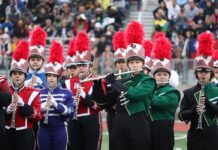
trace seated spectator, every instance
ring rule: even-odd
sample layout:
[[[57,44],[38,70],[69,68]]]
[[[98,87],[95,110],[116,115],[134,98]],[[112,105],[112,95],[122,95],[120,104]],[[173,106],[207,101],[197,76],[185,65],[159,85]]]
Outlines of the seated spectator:
[[[160,26],[162,31],[166,33],[168,27],[168,23],[165,18],[164,13],[165,12],[161,9],[159,9],[156,16],[157,17],[154,21],[154,28],[156,28],[156,26]]]
[[[15,24],[17,24],[15,23],[19,20],[17,19],[20,18],[21,14],[17,7],[18,6],[11,4],[13,5],[8,6],[6,9],[6,17],[8,17],[14,25]]]
[[[203,26],[205,18],[203,11],[204,10],[200,8],[199,11],[198,15],[194,17],[194,20],[193,20],[195,24],[195,28],[197,31],[197,32],[201,30]]]
[[[71,28],[67,25],[67,20],[63,19],[61,22],[61,27],[58,31],[57,29],[57,33],[56,36],[63,38],[61,39],[65,39],[69,37],[70,37],[71,33],[70,35]]]
[[[27,31],[25,27],[25,24],[23,20],[21,19],[19,19],[15,25],[14,28],[14,36],[16,36],[18,38],[26,38],[28,36]]]
[[[214,12],[215,8],[213,4],[212,6],[212,2],[209,0],[206,2],[206,7],[204,9],[204,16],[208,16],[207,15],[211,16]]]
[[[72,27],[74,23],[74,20],[73,15],[70,10],[69,4],[65,2],[62,4],[62,11],[61,18],[66,20],[67,23],[69,27]]]
[[[164,1],[160,1],[159,6],[153,11],[153,15],[154,19],[158,18],[156,17],[156,13],[157,13],[159,9],[161,9],[165,12],[165,16],[167,16],[168,12],[168,10]]]
[[[187,4],[185,8],[185,13],[188,21],[192,21],[194,18],[194,17],[198,15],[198,10],[197,6],[196,6],[194,1],[193,0],[189,0],[188,6]]]
[[[176,0],[172,0],[172,4],[171,7],[168,7],[168,15],[167,16],[169,20],[176,21],[177,18],[180,12],[180,7],[176,2]]]
[[[74,35],[77,35],[78,32],[83,30],[83,31],[87,32],[88,30],[88,20],[85,15],[86,14],[79,14],[81,15],[77,16],[77,19],[74,25],[74,30],[73,28]]]
[[[207,31],[211,31],[213,33],[215,30],[215,26],[212,21],[210,16],[207,15],[205,18],[205,19],[202,29],[201,28],[200,33]]]
[[[187,28],[187,20],[185,12],[185,8],[183,7],[181,7],[180,12],[178,15],[178,17],[176,21],[176,22],[177,29],[178,31],[183,30]]]
[[[48,18],[49,17],[45,8],[46,7],[41,7],[39,11],[39,13],[36,17],[35,19],[34,17],[34,21],[36,24],[40,24],[43,28],[45,25],[46,18],[47,20]]]
[[[44,30],[46,31],[48,37],[54,37],[56,33],[56,30],[52,24],[52,21],[50,19],[46,19]]]
[[[10,35],[11,37],[13,34],[13,24],[10,20],[9,17],[6,17],[5,22],[3,24],[3,28],[7,28]]]
[[[212,22],[215,26],[216,30],[218,30],[218,8],[216,8],[215,11],[215,13],[211,15],[211,20]]]

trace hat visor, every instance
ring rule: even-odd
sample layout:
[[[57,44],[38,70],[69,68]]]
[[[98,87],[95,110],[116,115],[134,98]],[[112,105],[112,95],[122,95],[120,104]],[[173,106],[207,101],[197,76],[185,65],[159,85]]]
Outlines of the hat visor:
[[[128,58],[127,57],[127,62],[131,61],[132,60],[139,60],[143,61],[144,64],[144,59],[141,57],[137,56],[133,56]]]
[[[27,74],[28,73],[24,70],[19,68],[14,68],[12,69],[11,69],[9,74],[12,75],[12,72],[17,72],[15,71],[20,72],[21,72],[25,74],[26,76]]]
[[[154,70],[153,75],[154,75],[158,72],[165,72],[169,73],[170,76],[171,74],[170,70],[169,70],[165,68],[158,68]]]
[[[87,65],[91,64],[91,62],[85,61],[80,61],[75,64],[77,65]]]
[[[43,56],[37,54],[33,54],[29,56],[29,60],[31,58],[42,58],[44,60]]]

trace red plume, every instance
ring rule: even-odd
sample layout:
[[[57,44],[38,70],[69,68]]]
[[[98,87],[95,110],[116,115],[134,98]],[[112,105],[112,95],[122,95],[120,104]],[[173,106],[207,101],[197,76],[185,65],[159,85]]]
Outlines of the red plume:
[[[71,56],[71,57],[75,55],[76,55],[75,44],[75,38],[72,38],[70,41],[68,50],[67,55]]]
[[[163,32],[159,32],[155,33],[154,37],[154,41],[161,37],[166,37],[165,33]]]
[[[30,44],[32,46],[36,45],[40,45],[44,47],[46,46],[46,40],[47,34],[40,26],[38,27],[31,33],[31,37]]]
[[[164,37],[162,37],[158,38],[155,42],[154,47],[154,59],[160,59],[160,60],[164,58],[166,58],[170,60],[173,58],[171,58],[172,54],[172,47],[171,43],[168,39]]]
[[[144,40],[143,43],[143,47],[145,51],[145,56],[151,57],[153,48],[153,44],[151,40]]]
[[[202,33],[198,36],[198,40],[199,44],[198,49],[197,56],[202,55],[207,56],[211,56],[213,53],[214,41],[213,34],[211,32],[207,31]]]
[[[115,51],[120,48],[126,49],[126,48],[125,33],[123,31],[120,31],[116,32],[116,33],[113,38],[113,42],[112,40],[113,43],[113,46]]]
[[[48,63],[50,62],[55,63],[53,62],[57,62],[61,64],[64,62],[64,54],[62,45],[58,42],[54,40],[53,40],[50,47],[50,54],[48,59]]]
[[[75,42],[75,50],[81,52],[85,51],[90,50],[90,43],[89,38],[87,34],[88,33],[83,32],[85,31],[80,31],[77,35]]]
[[[29,43],[27,41],[23,40],[22,40],[18,42],[15,52],[13,54],[13,58],[17,61],[21,60],[19,59],[23,59],[27,60],[29,56]]]
[[[218,60],[218,50],[214,50],[213,54],[213,58],[214,60]]]
[[[145,36],[145,35],[142,24],[140,24],[140,23],[136,21],[132,21],[128,26],[125,32],[126,39],[127,45],[134,43],[140,44],[141,45]]]

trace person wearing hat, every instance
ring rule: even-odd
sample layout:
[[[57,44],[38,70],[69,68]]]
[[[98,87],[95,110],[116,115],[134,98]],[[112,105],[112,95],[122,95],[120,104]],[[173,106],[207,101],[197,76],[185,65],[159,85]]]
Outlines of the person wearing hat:
[[[66,150],[67,148],[68,137],[67,126],[67,119],[73,116],[73,98],[72,92],[66,89],[61,88],[58,84],[58,79],[60,78],[62,71],[62,65],[64,58],[63,48],[60,43],[56,42],[57,41],[52,41],[50,49],[50,54],[48,59],[48,63],[45,66],[45,70],[47,87],[40,91],[40,95],[41,107],[42,111],[44,114],[44,118],[40,121],[39,125],[38,134],[38,144],[39,150]]]
[[[21,40],[18,44],[14,53],[11,65],[10,75],[12,79],[12,84],[11,89],[13,92],[12,100],[10,104],[6,109],[7,114],[7,118],[5,128],[6,128],[5,143],[4,141],[5,146],[5,150],[34,150],[35,142],[33,130],[32,130],[34,122],[39,121],[42,117],[40,105],[40,101],[39,92],[33,88],[24,86],[24,82],[27,75],[28,62],[29,50],[29,45],[27,41]]]
[[[128,26],[125,32],[125,36],[128,47],[127,48],[126,58],[128,70],[132,71],[129,78],[118,81],[113,74],[107,75],[106,80],[107,84],[111,84],[111,86],[114,90],[114,95],[118,94],[116,102],[116,115],[113,126],[112,135],[112,148],[118,150],[139,150],[150,149],[150,138],[149,125],[146,116],[148,112],[150,97],[153,93],[155,86],[155,80],[142,72],[144,64],[144,50],[142,46],[144,35],[143,26],[139,23],[133,20]]]
[[[9,85],[6,77],[1,75],[0,76],[0,147],[2,148],[4,147],[4,143],[5,127],[5,112],[4,107],[7,107],[11,102],[11,98],[12,92]]]
[[[45,31],[39,26],[32,32],[30,40],[30,54],[28,60],[29,64],[29,68],[27,76],[25,83],[25,85],[38,89],[43,89],[45,86],[46,81],[45,80],[45,73],[43,67],[44,60],[45,54],[46,39],[47,35]]]
[[[184,91],[184,95],[181,102],[180,107],[180,111],[178,115],[179,119],[187,124],[187,123],[191,123],[190,127],[188,131],[187,140],[187,150],[216,150],[218,146],[217,140],[218,138],[218,133],[216,121],[216,117],[218,114],[218,108],[217,104],[218,98],[218,88],[214,84],[210,82],[214,75],[212,66],[213,62],[212,58],[213,50],[213,34],[207,31],[202,33],[198,36],[198,40],[199,44],[198,49],[197,56],[195,59],[196,66],[195,69],[195,75],[197,80],[197,84],[191,88]]]
[[[70,41],[68,50],[67,55],[68,55],[65,62],[65,67],[67,72],[67,76],[63,79],[62,77],[62,82],[65,82],[62,85],[62,87],[69,89],[70,89],[70,79],[73,78],[77,78],[78,76],[78,69],[76,63],[76,57],[75,42],[75,38],[72,38]],[[72,141],[72,136],[74,135],[73,126],[73,118],[69,118],[68,123],[68,139],[69,137],[68,147],[69,147],[71,142],[69,141]]]
[[[144,51],[145,49],[144,55],[145,53],[144,64],[143,70],[146,76],[147,75],[148,75],[151,70],[152,66],[152,56],[153,44],[151,40],[144,40],[142,46],[143,44]]]
[[[213,66],[214,78],[212,79],[212,83],[214,83],[217,87],[218,85],[218,50],[214,50],[213,57]]]
[[[157,86],[153,95],[152,94],[152,98],[149,110],[150,121],[151,145],[151,150],[173,150],[174,144],[174,130],[173,130],[175,118],[176,109],[177,109],[180,99],[180,92],[170,85],[169,82],[171,74],[171,63],[172,57],[171,59],[172,54],[171,50],[172,50],[171,44],[169,40],[165,37],[162,37],[155,40],[154,46],[153,69],[153,76],[156,81]]]
[[[100,110],[102,110],[98,107],[96,102],[92,99],[93,85],[93,81],[90,81],[81,83],[80,81],[86,79],[92,78],[95,76],[91,72],[91,59],[90,46],[90,42],[87,33],[80,31],[77,35],[75,42],[76,56],[76,60],[79,73],[77,77],[70,79],[70,85],[66,87],[72,91],[75,97],[75,108],[74,119],[72,124],[72,128],[73,134],[70,144],[69,149],[76,150],[100,150],[101,148],[102,128],[102,124]]]
[[[69,83],[69,79],[74,77],[78,76],[78,70],[76,64],[76,51],[74,47],[75,43],[75,38],[72,38],[69,43],[69,49],[68,47],[67,57],[65,62],[64,67],[66,70],[66,76],[62,77],[61,79],[61,83],[63,88],[66,88],[66,84],[69,85],[70,81]]]

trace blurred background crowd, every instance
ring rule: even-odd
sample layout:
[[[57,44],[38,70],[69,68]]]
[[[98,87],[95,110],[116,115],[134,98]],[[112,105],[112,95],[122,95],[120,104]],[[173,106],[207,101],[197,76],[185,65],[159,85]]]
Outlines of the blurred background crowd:
[[[47,46],[49,46],[50,42],[54,38],[61,41],[65,47],[65,53],[68,46],[69,40],[77,34],[81,30],[85,30],[89,34],[92,46],[91,51],[94,58],[94,62],[93,71],[97,74],[113,73],[113,54],[112,37],[116,31],[124,29],[129,22],[129,13],[133,3],[137,3],[137,11],[142,11],[142,0],[0,0],[0,69],[4,69],[9,67],[10,57],[15,49],[17,43],[20,39],[25,38],[27,39],[30,33],[35,27],[39,25],[43,27],[47,33],[48,37],[47,42]],[[153,24],[153,31],[152,35],[147,35],[147,37],[152,39],[153,35],[157,32],[162,31],[166,34],[173,44],[174,69],[180,74],[186,70],[191,69],[193,65],[191,60],[196,57],[197,37],[198,34],[207,30],[213,32],[216,38],[215,43],[215,49],[218,49],[218,0],[158,0],[158,6],[153,12],[154,21]],[[184,66],[184,59],[188,60],[187,66]],[[183,74],[182,77],[187,76]]]

